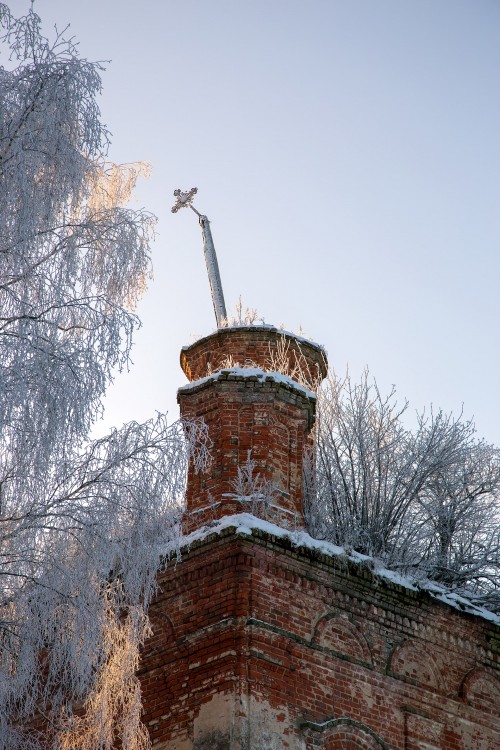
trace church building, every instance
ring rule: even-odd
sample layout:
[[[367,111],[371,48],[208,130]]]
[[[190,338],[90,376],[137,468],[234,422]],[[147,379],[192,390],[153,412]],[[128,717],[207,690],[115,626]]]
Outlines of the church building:
[[[219,318],[226,315],[208,219],[200,215],[218,330],[181,351],[181,366],[189,382],[177,391],[182,418],[201,418],[207,424],[214,461],[209,474],[189,473],[182,556],[170,562],[159,578],[158,596],[149,610],[154,634],[146,643],[140,669],[145,721],[155,750],[500,750],[500,627],[496,616],[442,590],[421,590],[393,572],[375,569],[371,559],[312,538],[306,531],[303,486],[303,459],[314,449],[310,435],[315,417],[315,389],[327,373],[326,355],[319,345],[266,325],[222,327]],[[187,193],[178,192],[177,208],[190,205],[195,189]]]
[[[171,562],[159,579],[159,593],[150,611],[154,634],[147,642],[140,673],[147,724],[155,750],[498,750],[500,746],[500,629],[498,619],[463,603],[415,588],[392,573],[374,572],[369,560],[312,538],[305,532],[302,487],[302,462],[315,414],[314,382],[326,375],[326,359],[319,346],[269,326],[223,328],[181,351],[181,365],[190,382],[178,390],[182,417],[205,419],[212,443],[214,464],[209,474],[188,474],[185,546],[180,560]],[[266,508],[255,508],[258,498],[236,499],[234,488],[250,454],[261,485],[280,487],[280,493],[263,500]],[[311,382],[310,389],[282,372],[268,372],[272,359],[288,364],[290,375],[300,366]]]

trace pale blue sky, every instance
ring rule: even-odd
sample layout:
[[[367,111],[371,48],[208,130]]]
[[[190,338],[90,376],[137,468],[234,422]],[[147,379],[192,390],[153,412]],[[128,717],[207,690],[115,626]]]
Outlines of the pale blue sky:
[[[198,186],[197,207],[210,218],[228,307],[233,309],[239,295],[270,322],[295,330],[299,327],[327,348],[330,362],[341,373],[348,363],[354,376],[367,364],[385,391],[393,382],[418,410],[429,404],[475,416],[479,434],[500,445],[499,343],[500,295],[500,3],[496,0],[252,0],[142,0],[37,0],[34,6],[49,26],[69,23],[86,58],[112,60],[104,77],[102,115],[113,133],[112,158],[116,161],[149,160],[154,175],[137,190],[137,201],[159,215],[158,235],[153,252],[155,279],[138,310],[144,322],[133,351],[134,366],[130,374],[118,378],[108,396],[105,426],[148,417],[158,409],[177,417],[176,388],[186,382],[177,362],[181,346],[215,327],[198,223],[192,211],[170,214],[173,189]],[[23,10],[28,3],[14,0],[12,10]]]

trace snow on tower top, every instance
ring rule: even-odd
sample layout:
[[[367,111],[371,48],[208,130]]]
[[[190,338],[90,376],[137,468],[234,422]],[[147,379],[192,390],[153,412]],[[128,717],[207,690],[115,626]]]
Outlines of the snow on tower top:
[[[326,352],[320,345],[287,331],[282,330],[270,325],[251,325],[220,328],[215,332],[198,340],[193,344],[182,348],[180,358],[181,366],[188,379],[192,382],[206,377],[215,371],[226,368],[243,367],[259,368],[264,371],[280,373],[314,391],[326,375],[328,366]]]

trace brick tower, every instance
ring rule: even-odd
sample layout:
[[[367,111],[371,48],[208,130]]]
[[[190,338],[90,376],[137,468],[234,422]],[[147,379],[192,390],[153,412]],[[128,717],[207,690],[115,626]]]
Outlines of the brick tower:
[[[268,498],[261,492],[263,504],[267,500],[266,517],[289,527],[303,527],[302,468],[303,458],[314,416],[316,396],[313,391],[326,375],[327,367],[325,354],[319,346],[269,326],[223,328],[181,351],[181,367],[191,383],[179,389],[178,394],[181,416],[188,419],[202,418],[208,426],[214,462],[210,475],[206,476],[190,471],[187,489],[187,528],[197,527],[210,520],[247,509],[258,502],[256,491],[247,501],[247,506],[231,498],[235,493],[238,471],[252,462],[254,484],[267,489]]]
[[[181,559],[169,564],[159,578],[159,593],[150,611],[154,632],[144,651],[140,671],[146,722],[155,750],[498,750],[500,746],[500,619],[465,602],[436,591],[419,590],[387,571],[374,569],[371,560],[311,538],[303,528],[302,459],[315,414],[314,387],[327,371],[321,348],[268,326],[221,329],[181,351],[181,365],[190,382],[178,394],[182,416],[204,418],[213,444],[214,463],[208,476],[188,474],[186,537]],[[235,499],[238,472],[250,456],[259,479],[248,498]],[[262,510],[263,487],[272,488],[259,519],[247,511]]]

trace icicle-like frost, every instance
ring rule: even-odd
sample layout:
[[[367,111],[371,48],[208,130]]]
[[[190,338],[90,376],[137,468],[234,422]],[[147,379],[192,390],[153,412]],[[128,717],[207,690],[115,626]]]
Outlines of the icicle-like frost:
[[[439,411],[417,416],[415,429],[408,428],[402,418],[409,404],[398,406],[394,389],[384,398],[366,371],[359,383],[354,383],[348,374],[343,380],[332,373],[318,393],[317,421],[315,431],[316,453],[305,458],[304,489],[309,529],[312,535],[375,557],[416,580],[435,580],[495,611],[500,611],[500,450],[475,438],[474,424],[460,415],[456,418]]]
[[[246,463],[237,467],[237,478],[231,483],[232,492],[226,494],[226,496],[233,499],[242,504],[246,512],[249,512],[258,517],[266,519],[273,502],[280,496],[281,492],[280,488],[271,480],[261,478],[260,474],[255,471],[256,467],[255,461],[251,458],[251,450],[248,450]]]
[[[111,166],[105,162],[108,135],[100,120],[96,97],[100,89],[100,66],[80,58],[73,43],[59,35],[52,44],[40,34],[40,18],[31,10],[19,20],[0,2],[1,53],[11,60],[0,71],[0,750],[38,750],[44,748],[103,750],[117,744],[128,750],[143,750],[149,742],[140,721],[140,695],[134,675],[141,643],[148,632],[147,610],[164,549],[175,551],[188,460],[201,469],[209,463],[206,429],[200,424],[169,426],[163,414],[143,424],[132,423],[95,442],[88,441],[89,428],[102,409],[102,397],[115,369],[128,366],[131,338],[139,320],[131,313],[150,273],[149,246],[155,221],[151,215],[124,207],[144,165]]]

